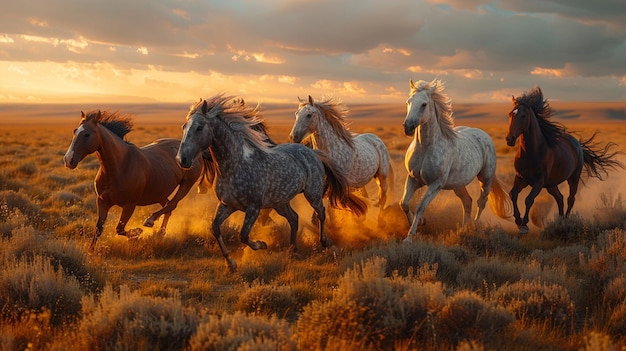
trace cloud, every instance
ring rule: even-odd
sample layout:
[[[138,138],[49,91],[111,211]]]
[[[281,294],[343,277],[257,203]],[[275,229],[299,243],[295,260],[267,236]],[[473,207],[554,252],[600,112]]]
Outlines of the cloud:
[[[562,0],[540,1],[493,0],[488,3],[476,0],[387,0],[306,1],[286,0],[263,2],[244,0],[223,1],[211,0],[193,0],[175,3],[157,0],[77,2],[73,0],[56,0],[53,6],[31,6],[26,2],[4,3],[0,19],[0,62],[51,62],[63,65],[70,63],[91,65],[99,63],[109,65],[119,72],[149,71],[151,65],[169,74],[184,77],[191,71],[212,82],[239,82],[242,89],[251,94],[272,94],[274,99],[281,99],[280,89],[271,84],[293,85],[347,95],[351,98],[367,100],[374,96],[390,97],[389,91],[405,91],[408,78],[429,80],[435,77],[446,77],[451,97],[460,92],[459,100],[475,96],[489,98],[504,90],[526,89],[536,84],[577,96],[571,87],[573,82],[590,84],[598,90],[594,93],[605,99],[626,100],[623,78],[626,74],[626,17],[622,4],[612,0],[586,2]],[[65,82],[59,81],[47,85],[60,87]],[[275,78],[261,81],[261,76]]]

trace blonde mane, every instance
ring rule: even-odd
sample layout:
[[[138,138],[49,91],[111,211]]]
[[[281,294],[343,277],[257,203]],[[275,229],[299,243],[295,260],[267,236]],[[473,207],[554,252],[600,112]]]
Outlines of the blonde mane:
[[[338,99],[333,97],[324,98],[324,96],[321,101],[314,101],[313,106],[319,109],[326,120],[331,126],[336,135],[337,135],[347,143],[350,147],[354,148],[353,133],[348,128],[346,118],[349,112],[348,108]],[[306,106],[309,102],[300,102],[299,108]]]
[[[206,118],[211,118],[209,115],[223,121],[228,128],[236,135],[261,151],[267,152],[271,151],[271,145],[268,141],[268,136],[252,127],[258,125],[262,125],[264,131],[263,120],[260,115],[260,110],[258,106],[251,108],[240,99],[236,99],[232,96],[224,96],[224,94],[219,94],[205,100],[201,100],[191,106],[187,118],[193,114],[197,113]],[[202,113],[203,105],[206,100],[207,105],[206,114]]]
[[[430,95],[431,98],[429,104],[434,104],[435,114],[442,133],[448,139],[456,138],[457,134],[454,128],[455,126],[452,114],[453,114],[451,103],[451,99],[443,92],[445,88],[442,81],[438,79],[435,79],[430,82],[423,81],[421,80],[412,85],[410,95],[412,96],[421,91],[426,90],[431,90]]]

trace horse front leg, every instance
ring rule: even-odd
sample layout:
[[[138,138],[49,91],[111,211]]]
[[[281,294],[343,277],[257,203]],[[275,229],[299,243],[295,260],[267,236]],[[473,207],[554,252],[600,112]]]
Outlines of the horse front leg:
[[[103,226],[106,220],[107,216],[111,206],[107,203],[99,196],[97,199],[97,212],[98,216],[93,238],[89,248],[89,252],[93,252],[97,240],[101,235],[103,231]]]
[[[541,182],[537,182],[539,183],[533,184],[532,188],[525,200],[525,205],[526,207],[524,216],[522,219],[521,226],[519,226],[519,234],[527,234],[529,231],[528,226],[530,209],[534,203],[535,199],[542,189],[543,183]]]
[[[410,211],[410,201],[413,196],[415,192],[420,186],[417,181],[408,174],[405,183],[402,198],[400,202],[400,205],[406,216],[410,227],[413,222],[413,215]]]
[[[216,239],[224,257],[232,273],[236,271],[237,266],[235,261],[229,257],[228,251],[223,241],[221,233],[221,225],[235,210],[221,203],[219,203],[211,226],[213,234]]]
[[[521,232],[522,221],[521,216],[517,202],[518,196],[520,191],[528,185],[521,177],[516,176],[514,179],[514,183],[512,188],[509,193],[509,195],[513,205],[513,207],[515,222]],[[526,226],[526,233],[528,229]]]
[[[442,188],[442,185],[437,183],[438,184],[430,184],[424,196],[421,200],[415,211],[414,217],[408,234],[404,241],[406,243],[412,242],[413,238],[417,231],[418,222],[423,215],[427,207],[437,194]]]
[[[254,241],[249,239],[249,234],[251,230],[253,225],[258,217],[260,212],[260,208],[253,206],[249,206],[245,212],[245,216],[243,225],[240,234],[240,238],[241,242],[246,244],[254,250],[263,249],[267,249],[267,244],[262,241]]]

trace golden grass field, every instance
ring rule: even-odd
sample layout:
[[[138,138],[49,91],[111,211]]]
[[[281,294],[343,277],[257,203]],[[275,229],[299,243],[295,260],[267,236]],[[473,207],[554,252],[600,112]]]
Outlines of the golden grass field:
[[[98,108],[133,113],[135,127],[126,139],[140,147],[162,137],[181,137],[187,104],[131,104],[108,106],[44,105],[0,105],[0,292],[0,349],[56,349],[325,350],[367,350],[388,349],[407,350],[496,349],[519,350],[617,350],[626,348],[626,192],[625,170],[613,171],[604,182],[592,178],[579,190],[573,216],[565,220],[556,218],[552,198],[542,191],[533,214],[544,221],[544,227],[532,226],[529,234],[518,238],[515,223],[495,217],[487,208],[480,223],[461,227],[462,205],[452,192],[442,191],[426,210],[426,222],[413,244],[399,244],[409,227],[398,205],[405,179],[404,154],[412,138],[403,135],[404,106],[360,105],[351,107],[352,131],[378,134],[389,148],[395,174],[395,187],[385,225],[376,223],[378,209],[372,205],[365,221],[358,221],[344,211],[330,210],[327,230],[336,247],[322,250],[310,220],[312,211],[300,197],[293,200],[300,217],[299,255],[289,257],[288,225],[280,216],[272,214],[273,223],[255,225],[250,237],[267,241],[269,250],[255,252],[240,243],[237,234],[244,216],[235,213],[224,225],[224,237],[239,270],[230,274],[209,228],[217,200],[214,194],[197,194],[193,189],[173,213],[165,236],[159,236],[156,229],[145,228],[141,237],[132,240],[114,235],[120,208],[112,208],[94,253],[87,252],[96,221],[93,181],[99,161],[91,154],[74,171],[64,168],[62,160],[82,111]],[[626,151],[626,109],[623,103],[552,103],[556,116],[569,130],[586,137],[598,131],[597,141],[616,143]],[[513,160],[516,150],[505,145],[509,104],[454,104],[456,124],[482,128],[493,138],[498,154],[498,175],[509,191],[514,174]],[[287,105],[261,107],[274,141],[286,143],[296,107]],[[127,228],[140,227],[144,218],[160,206],[138,207]],[[468,189],[475,200],[479,194],[476,181]],[[372,198],[377,192],[372,183],[367,189]],[[423,193],[419,190],[413,200],[414,206]],[[527,190],[520,195],[521,209]]]

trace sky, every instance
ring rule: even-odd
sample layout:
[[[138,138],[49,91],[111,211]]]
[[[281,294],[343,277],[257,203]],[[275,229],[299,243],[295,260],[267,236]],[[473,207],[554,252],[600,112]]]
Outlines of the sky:
[[[548,99],[567,101],[626,101],[626,3],[622,0],[497,0],[488,2],[472,0],[339,0],[333,1],[291,0],[0,0],[0,103],[137,102],[162,102],[189,103],[221,92],[267,103],[297,103],[298,96],[334,96],[348,103],[404,103],[409,93],[409,81],[441,79],[453,101],[482,103],[505,102],[539,84]]]

